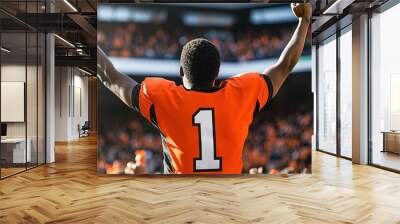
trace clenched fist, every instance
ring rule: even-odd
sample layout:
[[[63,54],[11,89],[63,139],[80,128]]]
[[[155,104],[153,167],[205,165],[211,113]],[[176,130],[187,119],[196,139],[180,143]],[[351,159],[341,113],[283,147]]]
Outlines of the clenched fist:
[[[296,17],[300,18],[305,19],[308,21],[310,21],[311,16],[312,12],[312,7],[311,3],[292,3],[291,6],[293,12]]]

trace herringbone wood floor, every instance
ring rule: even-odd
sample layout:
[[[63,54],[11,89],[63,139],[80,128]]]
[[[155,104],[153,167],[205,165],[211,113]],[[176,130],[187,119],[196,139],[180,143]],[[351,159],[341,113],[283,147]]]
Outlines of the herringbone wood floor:
[[[349,161],[316,152],[313,155],[313,175],[297,175],[288,177],[274,176],[210,177],[164,177],[160,178],[116,176],[96,176],[96,150],[94,138],[86,138],[80,141],[57,145],[57,163],[40,167],[7,179],[0,181],[0,223],[177,223],[352,223],[400,223],[400,175],[366,166],[352,165]]]

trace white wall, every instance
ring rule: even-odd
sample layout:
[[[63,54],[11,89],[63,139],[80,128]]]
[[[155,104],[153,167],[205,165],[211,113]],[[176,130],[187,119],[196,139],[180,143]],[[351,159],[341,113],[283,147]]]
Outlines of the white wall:
[[[31,66],[27,66],[19,64],[3,64],[1,67],[1,82],[24,82],[26,86],[26,107],[24,103],[21,113],[26,113],[26,120],[19,122],[6,122],[7,126],[7,138],[25,138],[26,135],[29,140],[29,142],[32,153],[32,161],[35,162],[38,157],[40,163],[44,163],[44,150],[45,145],[44,138],[45,133],[44,128],[45,123],[44,116],[44,82],[43,78],[42,67]],[[7,110],[13,110],[10,108],[1,108],[2,111]],[[21,94],[24,94],[24,90],[22,90]],[[7,111],[12,113],[14,111]],[[7,97],[6,95],[1,97]]]
[[[26,69],[25,65],[2,65],[1,68],[1,81],[7,82],[8,81],[12,81],[25,82]],[[10,122],[12,123],[7,123],[7,137],[25,137],[25,122]],[[28,93],[27,96],[32,95],[33,97],[33,93],[31,94]],[[1,110],[5,110],[8,108],[1,108]],[[36,92],[35,95],[36,97]]]
[[[31,66],[25,67],[25,65],[14,65],[8,64],[10,65],[1,65],[1,82],[26,82],[25,77],[26,73],[25,69],[27,68],[28,74],[32,73],[33,69],[36,74],[36,67]],[[7,137],[25,137],[25,122],[7,122]],[[36,89],[31,88],[27,88],[27,98],[28,96],[27,102],[30,103],[35,101],[35,105],[28,105],[36,108]],[[30,122],[34,120],[36,124],[36,113],[28,113],[27,116],[28,121]],[[36,86],[36,80],[29,80],[29,84]],[[33,125],[28,125],[28,128],[33,127]],[[6,110],[8,108],[2,108],[2,110]],[[28,138],[30,133],[28,129]],[[36,131],[36,126],[34,128]]]
[[[67,141],[79,138],[78,125],[83,125],[85,121],[88,121],[88,78],[81,72],[78,69],[70,67],[56,67],[55,100],[55,141]]]
[[[69,101],[68,90],[69,80],[68,71],[69,71],[67,67],[56,67],[55,70],[55,141],[66,141],[68,138],[68,122],[67,124],[69,114],[68,113],[68,99]]]

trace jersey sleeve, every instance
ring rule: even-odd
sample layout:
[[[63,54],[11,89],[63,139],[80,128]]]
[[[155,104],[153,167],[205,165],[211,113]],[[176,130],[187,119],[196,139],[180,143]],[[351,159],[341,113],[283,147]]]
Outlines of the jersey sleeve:
[[[162,97],[163,88],[167,88],[166,86],[170,82],[162,78],[146,78],[142,83],[135,86],[132,92],[132,98],[131,96],[133,108],[145,117],[149,121],[155,124],[157,123],[156,119],[154,106],[156,103],[158,98]]]
[[[243,90],[248,97],[253,96],[259,104],[259,108],[260,110],[268,104],[272,98],[273,90],[272,82],[268,76],[259,73],[253,72],[248,73],[243,73],[238,75],[231,78],[230,82],[233,82],[235,86]]]

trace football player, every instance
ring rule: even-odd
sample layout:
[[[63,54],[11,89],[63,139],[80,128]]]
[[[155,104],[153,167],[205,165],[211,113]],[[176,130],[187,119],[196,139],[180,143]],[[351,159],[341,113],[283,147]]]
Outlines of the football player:
[[[101,82],[128,106],[142,114],[145,118],[159,129],[162,138],[164,159],[164,173],[187,174],[240,174],[242,170],[242,152],[249,128],[255,114],[268,104],[277,93],[285,80],[300,58],[306,39],[312,11],[310,2],[300,4],[292,4],[292,11],[298,19],[298,25],[292,37],[276,63],[261,73],[255,72],[247,72],[232,77],[218,84],[216,82],[220,66],[220,57],[218,49],[212,43],[205,39],[195,39],[188,42],[183,48],[180,60],[180,75],[184,84],[178,86],[174,82],[161,78],[147,78],[141,83],[137,83],[132,79],[116,70],[103,51],[99,47],[97,59],[98,77]]]

